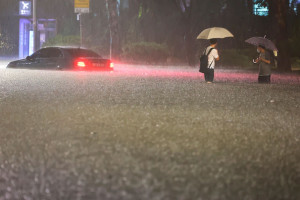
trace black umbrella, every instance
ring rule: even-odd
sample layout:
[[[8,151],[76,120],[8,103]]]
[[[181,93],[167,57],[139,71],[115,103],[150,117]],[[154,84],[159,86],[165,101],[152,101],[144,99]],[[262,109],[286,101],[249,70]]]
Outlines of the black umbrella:
[[[273,42],[264,37],[253,37],[248,39],[244,42],[246,42],[253,45],[258,46],[260,45],[265,47],[267,49],[274,51],[278,51],[278,50]]]

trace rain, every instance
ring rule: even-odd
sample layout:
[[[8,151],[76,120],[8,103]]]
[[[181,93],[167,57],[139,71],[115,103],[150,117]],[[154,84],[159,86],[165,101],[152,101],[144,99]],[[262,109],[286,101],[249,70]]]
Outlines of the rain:
[[[257,1],[231,0],[224,1],[170,0],[159,1],[151,0],[34,0],[30,1],[0,0],[0,200],[69,199],[96,199],[119,200],[145,199],[170,200],[178,199],[221,200],[245,199],[250,200],[295,200],[300,198],[300,88],[299,21],[300,1]],[[282,13],[289,19],[284,26],[275,20],[279,11],[274,8],[274,2],[284,4],[286,10]],[[209,47],[212,53],[207,53],[207,65],[204,73],[200,72],[200,60]]]

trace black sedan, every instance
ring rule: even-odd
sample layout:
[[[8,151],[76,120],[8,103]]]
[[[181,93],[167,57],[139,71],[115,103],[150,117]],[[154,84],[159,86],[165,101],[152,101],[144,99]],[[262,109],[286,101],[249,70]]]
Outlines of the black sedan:
[[[54,69],[75,70],[96,70],[113,71],[114,64],[108,59],[104,59],[99,55],[93,51],[88,49],[78,48],[56,47],[46,47],[48,48],[43,48],[37,51],[33,54],[31,56],[27,56],[26,59],[19,60],[10,62],[7,66],[7,68],[40,69]]]

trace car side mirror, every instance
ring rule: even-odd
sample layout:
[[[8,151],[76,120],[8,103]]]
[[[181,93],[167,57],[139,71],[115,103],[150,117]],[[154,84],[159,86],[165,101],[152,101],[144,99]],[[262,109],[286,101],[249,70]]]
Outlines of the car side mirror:
[[[31,61],[35,60],[34,59],[32,56],[28,56],[27,55],[26,60]]]

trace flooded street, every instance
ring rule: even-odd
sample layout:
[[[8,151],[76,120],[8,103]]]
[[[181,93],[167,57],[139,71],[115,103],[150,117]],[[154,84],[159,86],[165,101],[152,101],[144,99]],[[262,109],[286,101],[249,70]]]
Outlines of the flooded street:
[[[203,76],[194,69],[167,68],[156,68],[122,65],[116,65],[115,72],[85,72],[0,69],[0,199],[146,199],[169,200],[178,199],[300,199],[300,77],[295,75],[281,75],[273,74],[271,85],[257,84],[257,73],[248,71],[216,70],[215,84],[205,84]]]

